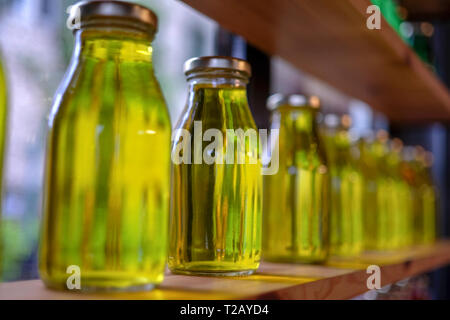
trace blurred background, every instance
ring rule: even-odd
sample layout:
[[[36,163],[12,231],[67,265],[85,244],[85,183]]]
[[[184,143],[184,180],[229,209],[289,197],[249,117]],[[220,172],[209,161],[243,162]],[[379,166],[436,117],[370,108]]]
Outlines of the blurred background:
[[[1,280],[13,281],[37,278],[37,243],[40,219],[47,117],[52,103],[53,96],[69,62],[73,47],[73,35],[66,27],[66,8],[77,1],[67,0],[0,0],[0,53],[7,79],[9,98],[8,131],[6,145],[3,180],[2,227],[4,238]],[[270,94],[274,92],[315,94],[321,97],[325,111],[348,112],[352,115],[354,126],[352,130],[362,133],[368,130],[384,129],[403,139],[407,145],[420,144],[435,154],[433,173],[441,195],[439,231],[441,235],[449,235],[448,191],[449,175],[448,168],[450,132],[448,124],[432,123],[413,127],[392,125],[383,115],[375,112],[365,103],[342,94],[319,80],[299,71],[280,58],[268,56],[250,45],[242,38],[223,29],[214,21],[202,15],[180,1],[172,0],[142,0],[133,2],[145,5],[154,10],[159,18],[159,29],[154,42],[154,66],[169,108],[172,122],[175,123],[185,103],[187,88],[182,69],[183,62],[191,57],[205,55],[229,55],[246,59],[251,62],[254,72],[249,88],[249,98],[257,124],[261,127],[268,127],[269,114],[265,107],[265,101]],[[374,5],[383,3],[382,12],[385,18],[404,40],[448,87],[450,80],[450,20],[448,16],[416,16],[402,6],[404,1],[373,0]],[[448,270],[441,270],[429,276],[431,297],[448,297],[449,279]]]

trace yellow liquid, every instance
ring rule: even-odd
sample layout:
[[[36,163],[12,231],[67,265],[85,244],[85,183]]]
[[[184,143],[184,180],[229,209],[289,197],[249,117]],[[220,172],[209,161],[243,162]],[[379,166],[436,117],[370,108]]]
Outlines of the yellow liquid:
[[[4,152],[6,136],[7,116],[7,92],[6,81],[5,76],[2,69],[2,64],[0,60],[0,190],[2,185]]]
[[[5,74],[4,76],[1,60],[0,62],[0,195],[2,190],[3,172],[4,149],[5,145],[6,136],[7,114],[7,92]],[[0,282],[2,278],[3,258],[3,242],[2,225],[2,221],[1,199],[0,200]]]
[[[361,146],[363,166],[363,170],[366,188],[364,194],[364,238],[365,248],[369,250],[397,250],[408,246],[412,244],[412,225],[413,219],[412,214],[414,198],[407,183],[403,178],[400,170],[401,162],[400,153],[395,151],[388,151],[387,145],[381,141],[376,141],[370,144],[364,143]]]
[[[414,197],[410,187],[404,179],[401,173],[401,158],[400,151],[391,150],[386,157],[385,162],[387,166],[389,190],[385,205],[388,216],[387,223],[391,230],[388,235],[387,248],[390,249],[397,249],[404,248],[412,244],[413,211],[415,197]]]
[[[378,213],[380,209],[378,206],[378,190],[382,188],[380,184],[382,172],[377,167],[377,160],[369,143],[362,139],[358,142],[358,146],[360,155],[360,161],[363,177],[363,199],[362,203],[363,217],[363,239],[364,249],[371,250],[376,250],[380,248],[380,229],[377,224],[379,215]]]
[[[75,55],[68,73],[56,97],[49,121],[50,130],[46,166],[46,188],[39,263],[41,277],[48,286],[56,288],[65,288],[67,278],[71,275],[65,272],[69,266],[74,265],[81,267],[81,290],[126,289],[137,287],[149,287],[162,281],[166,255],[170,173],[170,147],[171,129],[169,116],[157,81],[154,76],[148,39],[141,39],[117,32],[105,33],[86,31],[82,35],[81,52]]]
[[[349,257],[359,255],[363,249],[363,211],[362,207],[363,203],[363,180],[361,172],[358,169],[358,165],[351,155],[351,150],[350,139],[347,131],[343,129],[334,130],[328,129],[324,129],[324,138],[327,148],[327,156],[330,169],[331,181],[330,239],[330,253],[342,257]]]
[[[437,195],[429,169],[421,163],[414,161],[411,165],[413,170],[415,179],[412,181],[414,182],[411,186],[415,192],[417,200],[416,202],[417,206],[413,213],[414,217],[414,241],[416,244],[423,245],[430,244],[434,242],[436,238],[436,225]]]
[[[393,232],[391,220],[392,204],[390,198],[392,194],[392,185],[389,181],[385,162],[385,158],[387,151],[385,144],[379,141],[375,141],[371,143],[362,140],[360,144],[361,161],[365,187],[363,195],[363,221],[364,229],[363,236],[364,248],[367,250],[384,250],[389,249],[393,240],[392,237]]]
[[[201,121],[203,133],[210,128],[219,129],[223,135],[223,154],[227,153],[225,147],[228,142],[235,143],[234,156],[234,164],[225,163],[221,164],[206,164],[202,159],[202,164],[195,164],[192,151],[192,163],[172,164],[172,179],[170,237],[168,264],[170,269],[177,273],[223,275],[249,274],[258,268],[260,259],[261,235],[261,199],[262,187],[261,164],[250,164],[248,156],[249,148],[248,139],[245,143],[246,159],[245,164],[237,164],[237,143],[228,140],[225,129],[257,129],[248,106],[245,87],[232,88],[227,85],[196,84],[191,90],[187,107],[177,127],[189,131],[192,138],[192,150],[194,150],[194,121]],[[202,151],[211,142],[203,142]],[[176,146],[181,140],[175,139],[172,146]]]
[[[436,238],[436,193],[432,185],[424,185],[421,191],[422,193],[423,213],[422,228],[418,228],[417,232],[419,243],[426,244],[430,244],[434,242]]]
[[[329,174],[324,154],[315,123],[315,112],[312,108],[306,107],[293,108],[288,106],[281,106],[276,110],[272,120],[272,129],[279,129],[279,169],[277,174],[264,176],[263,250],[263,256],[265,260],[276,261],[317,263],[326,260],[328,252],[328,221],[329,199]]]

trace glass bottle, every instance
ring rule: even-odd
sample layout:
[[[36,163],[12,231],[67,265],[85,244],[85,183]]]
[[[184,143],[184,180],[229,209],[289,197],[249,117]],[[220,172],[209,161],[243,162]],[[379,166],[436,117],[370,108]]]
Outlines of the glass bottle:
[[[168,111],[153,69],[151,43],[156,32],[157,18],[151,10],[135,4],[116,1],[91,1],[78,3],[72,10],[81,12],[81,28],[75,31],[75,48],[69,68],[56,95],[49,119],[49,137],[46,161],[46,184],[44,202],[44,215],[41,234],[39,266],[41,277],[47,286],[60,289],[67,288],[69,274],[81,276],[81,290],[126,290],[147,289],[162,281],[166,258],[170,179],[170,149],[171,127]]]
[[[3,254],[4,250],[3,245],[3,237],[2,214],[1,197],[2,191],[3,173],[3,169],[4,151],[6,139],[7,113],[7,93],[6,78],[3,69],[1,57],[1,51],[0,54],[0,283],[2,279],[3,267],[3,261],[4,257]]]
[[[373,151],[372,145],[374,141],[371,133],[363,137],[358,140],[358,149],[360,156],[360,163],[363,175],[364,182],[363,195],[363,236],[364,250],[375,250],[380,249],[379,244],[379,229],[377,225],[377,213],[379,212],[377,199],[378,185],[380,178],[380,173],[377,166],[377,160]]]
[[[421,160],[421,164],[419,171],[423,180],[420,191],[422,197],[423,213],[423,233],[422,237],[419,237],[419,243],[426,244],[431,244],[435,242],[437,235],[437,228],[436,224],[437,222],[438,196],[438,192],[432,176],[431,170],[433,163],[433,154],[430,152],[425,151],[425,152]]]
[[[362,207],[363,197],[363,177],[359,167],[359,161],[352,152],[352,143],[349,130],[351,123],[351,119],[349,115],[340,116],[333,114],[327,114],[324,119],[324,125],[322,131],[327,153],[327,157],[331,179],[330,234],[330,254],[342,257],[347,257],[356,256],[361,253],[363,246],[363,211]]]
[[[329,174],[324,147],[319,134],[316,120],[320,102],[317,97],[306,97],[302,95],[296,95],[284,96],[280,94],[275,94],[268,99],[268,108],[272,110],[271,129],[279,129],[278,140],[274,141],[279,144],[279,169],[276,174],[264,176],[263,253],[265,259],[271,261],[317,263],[325,261],[328,253],[329,227]]]
[[[173,139],[172,156],[172,181],[170,225],[170,237],[168,265],[174,273],[220,275],[243,275],[250,274],[258,268],[260,259],[262,190],[261,161],[255,161],[258,153],[255,143],[256,127],[247,100],[246,88],[251,72],[249,64],[243,60],[225,57],[200,57],[188,60],[185,65],[185,72],[189,86],[189,92],[187,104],[177,125]],[[211,140],[222,142],[213,149],[208,149]],[[214,133],[214,138],[206,136],[210,133]],[[239,131],[246,136],[237,135]],[[175,160],[176,156],[184,158]]]
[[[6,136],[7,116],[7,92],[6,77],[3,71],[1,56],[1,51],[0,53],[0,191],[2,186],[3,168],[4,152]]]
[[[430,170],[432,163],[432,154],[425,151],[421,146],[407,147],[406,160],[407,158],[406,166],[407,172],[405,169],[405,175],[409,184],[414,197],[413,216],[411,218],[413,222],[413,235],[414,243],[418,245],[424,245],[433,243],[436,235],[436,221],[437,193],[433,181]]]
[[[410,187],[402,174],[402,168],[403,164],[402,155],[403,143],[399,138],[394,138],[389,143],[389,149],[385,159],[388,175],[388,191],[385,205],[389,216],[387,222],[390,227],[390,234],[388,235],[390,239],[388,249],[398,249],[403,248],[412,244],[412,227],[413,215],[412,215],[414,199],[413,194]]]
[[[388,172],[385,159],[388,152],[388,133],[383,130],[379,130],[374,137],[368,136],[360,141],[361,160],[364,178],[364,203],[363,207],[364,213],[363,217],[364,233],[364,249],[369,250],[385,250],[389,248],[389,244],[391,240],[392,230],[390,220],[390,212],[389,193]]]

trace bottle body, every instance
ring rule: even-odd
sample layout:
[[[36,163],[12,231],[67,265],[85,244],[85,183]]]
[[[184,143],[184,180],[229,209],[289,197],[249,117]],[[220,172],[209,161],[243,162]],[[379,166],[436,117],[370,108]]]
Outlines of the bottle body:
[[[3,171],[4,153],[6,138],[7,116],[8,112],[7,99],[7,90],[6,77],[3,68],[1,58],[1,51],[0,54],[0,195],[2,190],[3,184]],[[3,254],[3,238],[2,229],[3,231],[2,223],[1,196],[0,199],[0,281],[2,280]]]
[[[364,184],[363,195],[363,244],[364,250],[377,250],[381,248],[382,237],[378,225],[379,211],[381,208],[379,204],[378,190],[381,190],[381,183],[383,178],[382,171],[379,169],[372,142],[369,142],[367,139],[361,138],[358,143],[358,149],[360,156],[360,162],[363,175]]]
[[[300,107],[280,106],[273,112],[271,129],[279,129],[279,138],[274,142],[279,144],[279,169],[276,174],[264,176],[263,250],[264,258],[270,261],[318,263],[326,260],[328,252],[328,239],[329,187],[329,173],[322,144],[316,126],[316,110],[309,107]]]
[[[260,259],[262,177],[260,162],[252,163],[249,157],[250,143],[247,138],[242,146],[245,150],[245,161],[239,163],[237,159],[242,153],[236,143],[237,138],[229,135],[226,130],[257,131],[248,105],[245,85],[230,79],[223,79],[219,85],[215,79],[198,80],[193,79],[191,85],[187,106],[175,130],[184,130],[188,135],[183,138],[189,140],[193,151],[192,158],[182,163],[172,163],[172,181],[169,254],[168,263],[170,269],[176,273],[222,275],[240,275],[249,274],[258,268]],[[235,163],[216,161],[205,162],[207,154],[205,147],[211,143],[202,136],[210,129],[215,129],[223,139],[223,144],[214,151],[216,157],[221,150],[223,155],[228,154],[230,145],[237,146],[231,153]],[[173,141],[173,153],[183,140],[178,134]]]
[[[413,212],[413,235],[414,243],[418,245],[428,245],[433,243],[436,238],[436,221],[438,202],[438,195],[437,190],[434,184],[431,172],[432,156],[430,153],[426,152],[420,147],[416,147],[415,153],[416,153],[415,159],[408,162],[406,167],[409,169],[406,176],[410,186],[411,190],[415,197],[415,205]]]
[[[0,54],[0,190],[1,190],[3,178],[3,167],[4,153],[6,138],[7,116],[8,115],[7,102],[7,88],[6,77],[3,68],[1,58],[1,51]]]
[[[49,121],[49,138],[47,154],[44,210],[39,259],[41,277],[48,286],[56,288],[65,288],[68,266],[79,266],[82,290],[125,290],[137,287],[149,287],[162,281],[166,254],[170,172],[170,143],[171,127],[168,112],[158,82],[154,76],[151,55],[150,39],[136,34],[118,30],[102,31],[87,29],[76,32],[77,44],[70,68],[56,97]]]
[[[402,143],[397,139],[393,139],[388,145],[387,133],[379,132],[377,137],[374,141],[362,143],[360,149],[366,188],[364,194],[364,242],[366,250],[396,250],[404,248],[413,243],[413,224],[413,209],[415,205],[415,197],[403,174],[403,163],[401,155]]]
[[[352,155],[352,148],[348,130],[344,128],[323,128],[323,134],[327,152],[327,158],[330,170],[331,182],[330,236],[330,254],[342,257],[349,257],[356,256],[362,252],[363,246],[363,179],[358,162]]]
[[[364,194],[364,237],[365,249],[370,250],[389,250],[396,240],[393,238],[394,230],[392,220],[392,201],[391,197],[393,192],[386,163],[387,148],[385,139],[376,139],[372,141],[363,141],[360,148],[363,165],[363,170],[366,187]]]
[[[387,200],[385,203],[386,211],[390,214],[386,222],[392,226],[392,232],[389,236],[390,240],[388,243],[387,249],[401,249],[413,244],[413,211],[416,204],[414,193],[403,177],[401,173],[402,162],[401,157],[401,150],[398,150],[396,146],[396,139],[394,139],[389,152],[385,160],[388,168],[388,193]]]
[[[420,190],[422,198],[422,210],[423,212],[419,219],[418,223],[419,227],[415,229],[415,239],[418,244],[423,244],[428,245],[434,243],[436,239],[437,234],[436,225],[436,219],[437,215],[438,201],[437,192],[435,187],[431,180],[422,185],[421,190]]]

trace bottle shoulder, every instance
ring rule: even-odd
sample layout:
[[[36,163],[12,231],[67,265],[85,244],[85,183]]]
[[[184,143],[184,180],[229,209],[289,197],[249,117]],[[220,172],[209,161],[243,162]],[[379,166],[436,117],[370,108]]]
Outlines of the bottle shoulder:
[[[155,110],[160,122],[170,124],[169,112],[161,89],[151,66],[131,65],[109,61],[84,60],[72,62],[67,71],[55,95],[50,117],[50,125],[58,117],[73,116],[81,112],[86,112],[103,116],[113,115],[118,110],[133,112],[137,115],[140,111],[142,117],[155,116]]]
[[[245,131],[250,129],[254,130],[258,129],[255,123],[248,103],[245,89],[224,87],[209,87],[197,87],[190,90],[186,104],[181,114],[178,122],[176,128],[189,130],[193,130],[195,125],[201,123],[202,128],[206,129],[216,129],[225,133],[228,130],[236,130],[241,129]]]

